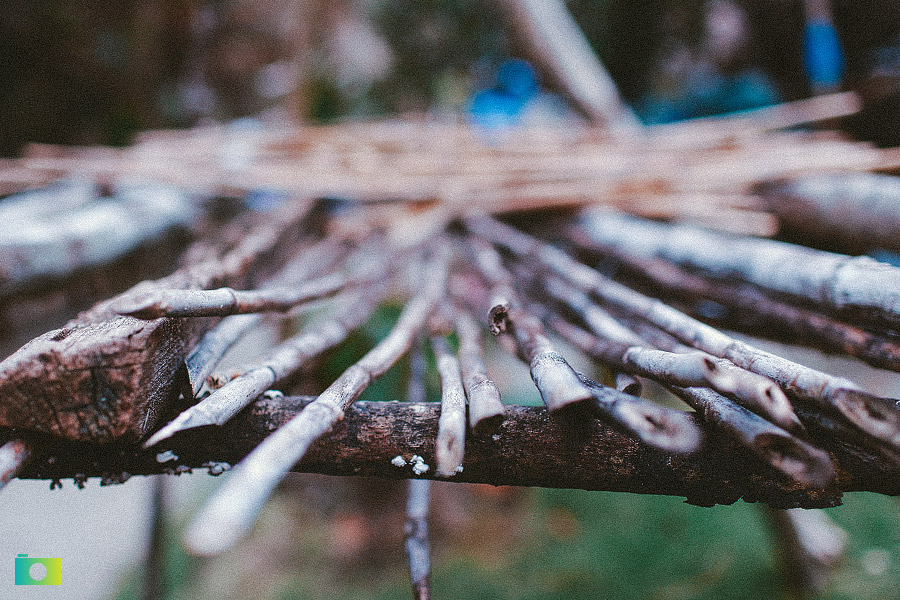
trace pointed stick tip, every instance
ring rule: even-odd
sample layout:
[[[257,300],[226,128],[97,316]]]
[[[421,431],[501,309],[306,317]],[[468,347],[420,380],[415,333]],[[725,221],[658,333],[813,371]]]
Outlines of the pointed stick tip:
[[[206,424],[207,423],[193,423],[193,414],[190,409],[187,409],[157,431],[144,442],[142,444],[143,449],[147,449],[166,439],[170,438],[179,432]]]

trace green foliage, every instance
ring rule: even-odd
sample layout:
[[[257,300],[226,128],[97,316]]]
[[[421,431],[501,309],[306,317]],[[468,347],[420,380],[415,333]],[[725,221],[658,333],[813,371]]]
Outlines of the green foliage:
[[[513,515],[518,528],[500,552],[482,556],[467,542],[449,535],[433,541],[433,597],[440,598],[495,599],[578,599],[599,598],[668,600],[683,599],[750,599],[783,597],[776,559],[771,547],[766,516],[761,506],[742,503],[709,509],[688,506],[676,498],[567,490],[534,489]],[[846,496],[846,506],[828,510],[830,516],[849,531],[851,540],[846,563],[839,568],[822,598],[829,600],[895,598],[900,565],[900,508],[894,498],[862,493]],[[266,573],[271,600],[325,597],[342,599],[373,598],[384,600],[410,598],[406,569],[398,547],[395,565],[378,571],[350,570],[321,561],[322,541],[327,537],[329,521],[313,508],[305,510],[295,548],[279,570]],[[201,562],[186,557],[177,543],[177,536],[169,532],[167,579],[170,599],[189,597],[206,600],[203,589],[190,584]],[[283,519],[295,518],[284,496],[267,509],[267,524],[250,545],[256,551],[265,546],[265,530],[283,529]],[[132,576],[116,596],[117,600],[137,599],[136,577]],[[491,531],[491,523],[484,521],[473,529]],[[489,512],[472,515],[476,519],[485,519]],[[215,560],[235,561],[236,554]]]

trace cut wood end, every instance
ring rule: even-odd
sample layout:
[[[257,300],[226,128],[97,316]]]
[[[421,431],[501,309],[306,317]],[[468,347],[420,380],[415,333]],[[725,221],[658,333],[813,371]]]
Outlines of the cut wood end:
[[[593,402],[593,395],[590,389],[580,379],[575,371],[561,355],[554,351],[549,351],[537,355],[531,362],[530,369],[532,378],[541,395],[546,406],[552,411],[557,411],[566,408]]]
[[[801,485],[809,488],[818,489],[825,488],[833,482],[836,474],[834,464],[827,453],[789,435],[767,434],[761,434],[754,441],[753,448],[771,465]]]
[[[862,390],[850,389],[839,389],[832,394],[834,405],[843,416],[859,429],[889,444],[895,449],[900,449],[900,409],[898,409],[897,402],[892,399],[876,396]]]
[[[496,336],[508,330],[510,304],[509,301],[503,301],[492,306],[489,311],[488,317],[491,333]]]

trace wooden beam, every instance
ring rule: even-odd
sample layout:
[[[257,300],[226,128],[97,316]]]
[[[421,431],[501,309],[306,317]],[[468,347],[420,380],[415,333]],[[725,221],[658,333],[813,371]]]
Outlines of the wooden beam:
[[[708,436],[701,450],[690,456],[667,454],[637,442],[592,418],[552,415],[542,407],[507,406],[507,418],[494,433],[471,433],[466,439],[464,470],[447,481],[612,491],[681,496],[694,505],[730,504],[740,499],[763,502],[777,508],[838,506],[844,491],[866,490],[900,496],[898,468],[839,442],[827,447],[837,467],[837,478],[825,489],[805,489],[782,476],[729,440]],[[102,445],[80,442],[43,440],[43,447],[20,472],[20,478],[61,480],[67,478],[104,477],[104,483],[115,483],[134,475],[184,472],[205,467],[216,473],[236,463],[313,399],[306,396],[260,399],[223,427],[205,427],[183,432],[151,450],[142,450],[138,444],[111,443]],[[410,461],[416,454],[432,467],[420,477],[438,479],[435,473],[435,445],[440,407],[439,403],[359,402],[347,409],[345,418],[328,434],[316,441],[294,470],[299,472],[406,479],[415,477]]]

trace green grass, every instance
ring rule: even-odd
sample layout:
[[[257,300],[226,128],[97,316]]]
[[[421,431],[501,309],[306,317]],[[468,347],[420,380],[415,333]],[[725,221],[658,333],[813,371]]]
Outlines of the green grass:
[[[481,500],[491,506],[474,511],[462,537],[446,532],[434,541],[432,586],[434,598],[588,599],[598,597],[659,600],[725,598],[736,600],[785,597],[763,507],[744,503],[708,509],[689,506],[675,498],[612,493],[536,489],[511,508],[488,496]],[[409,598],[409,587],[401,548],[394,550],[386,567],[374,570],[363,561],[352,568],[328,559],[326,538],[332,524],[329,513],[310,507],[297,508],[288,494],[280,494],[268,507],[262,523],[246,546],[207,563],[185,556],[177,543],[177,527],[170,532],[168,547],[167,598],[255,598],[277,600],[324,597],[341,599],[374,598],[385,600]],[[852,535],[846,561],[836,571],[822,599],[885,599],[898,597],[896,582],[900,574],[900,507],[894,499],[871,494],[848,494],[845,506],[828,510],[829,515]],[[501,540],[478,539],[496,534],[490,521],[500,515],[517,525],[501,534]],[[132,575],[115,598],[122,600],[136,599],[137,576]],[[260,573],[247,567],[247,551],[266,568]],[[297,536],[285,543],[284,530],[296,530]]]

